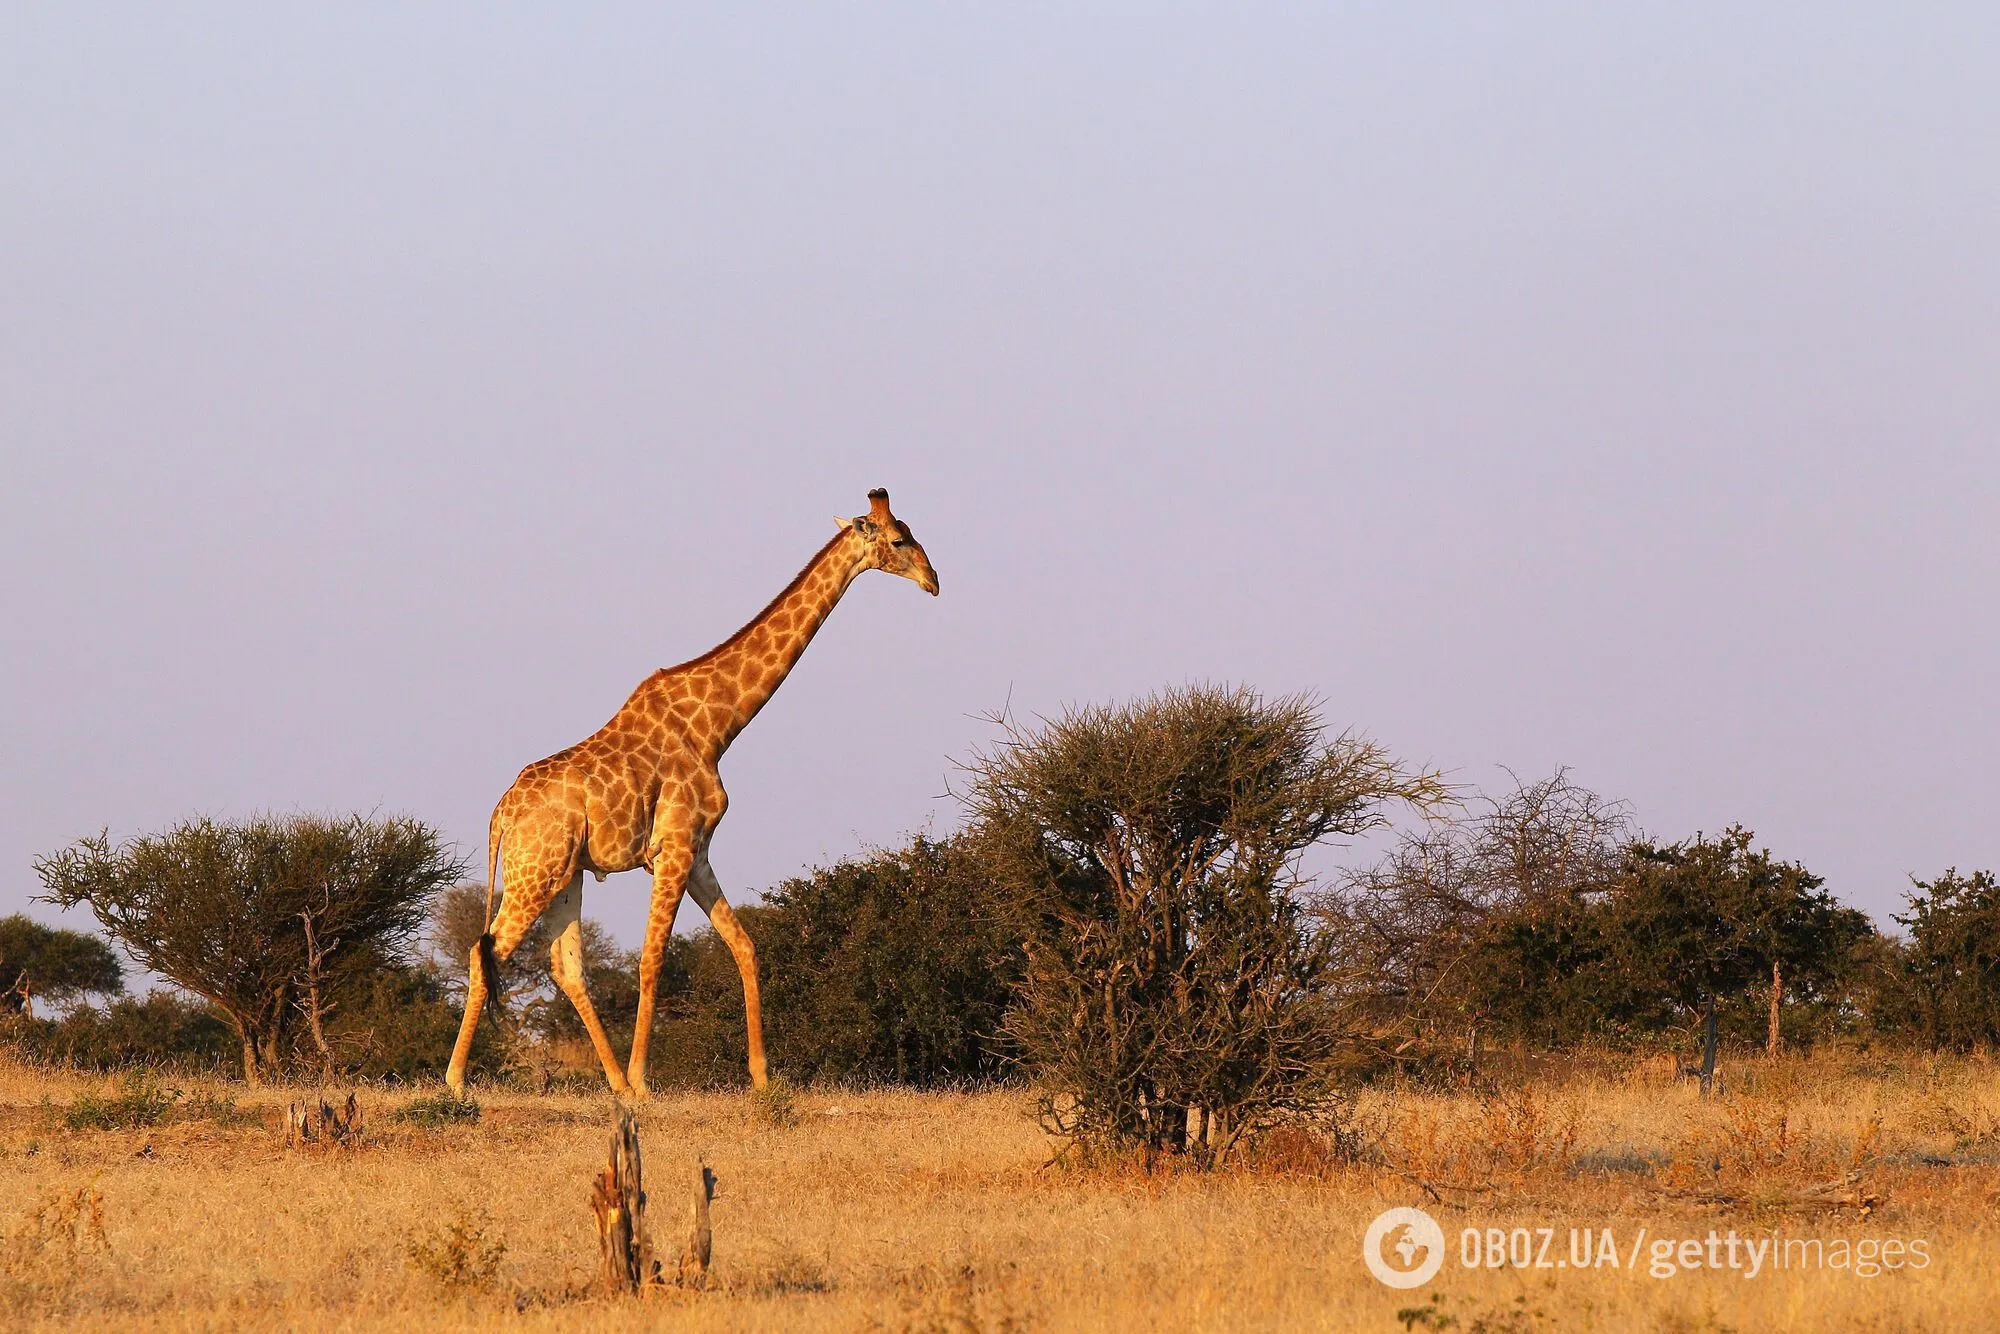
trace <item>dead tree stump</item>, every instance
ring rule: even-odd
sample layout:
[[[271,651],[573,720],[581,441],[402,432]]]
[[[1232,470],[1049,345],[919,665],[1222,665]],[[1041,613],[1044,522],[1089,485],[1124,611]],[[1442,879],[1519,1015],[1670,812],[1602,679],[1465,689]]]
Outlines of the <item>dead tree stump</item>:
[[[661,1293],[671,1285],[696,1289],[704,1288],[712,1254],[710,1204],[716,1193],[717,1177],[704,1161],[696,1163],[688,1233],[679,1261],[677,1274],[669,1280],[655,1254],[646,1221],[648,1197],[643,1187],[641,1153],[636,1122],[629,1110],[621,1106],[612,1132],[609,1162],[593,1181],[592,1206],[600,1238],[601,1259],[600,1286],[612,1294]]]
[[[679,1263],[679,1281],[683,1286],[699,1288],[704,1286],[712,1252],[712,1234],[710,1220],[710,1203],[714,1197],[717,1180],[712,1170],[704,1163],[698,1163],[695,1172],[689,1234]]]
[[[287,1107],[286,1148],[327,1147],[354,1147],[364,1134],[364,1117],[356,1095],[351,1091],[339,1109],[320,1098],[316,1106],[306,1101],[294,1101]]]
[[[641,1154],[636,1122],[628,1108],[619,1107],[611,1141],[610,1161],[594,1182],[592,1205],[600,1236],[602,1285],[613,1293],[636,1293],[652,1276],[651,1250],[645,1227],[646,1196],[642,1188]]]

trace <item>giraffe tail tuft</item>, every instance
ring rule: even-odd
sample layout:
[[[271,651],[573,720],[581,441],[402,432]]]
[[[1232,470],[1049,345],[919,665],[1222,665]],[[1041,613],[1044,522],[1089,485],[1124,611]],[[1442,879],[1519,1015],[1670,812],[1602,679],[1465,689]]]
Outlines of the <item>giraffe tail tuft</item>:
[[[479,937],[477,952],[488,1014],[497,1021],[504,1022],[506,1018],[504,995],[502,991],[494,935],[489,930]]]

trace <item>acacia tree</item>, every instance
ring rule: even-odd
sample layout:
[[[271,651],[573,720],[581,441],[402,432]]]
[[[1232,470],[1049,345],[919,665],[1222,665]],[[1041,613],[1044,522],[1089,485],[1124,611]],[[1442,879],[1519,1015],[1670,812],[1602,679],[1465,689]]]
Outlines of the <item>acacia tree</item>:
[[[85,904],[134,961],[213,1003],[231,1023],[241,1043],[245,1078],[253,1084],[280,1064],[303,1001],[315,1028],[325,1012],[325,995],[348,974],[400,955],[424,920],[433,897],[465,874],[465,864],[448,852],[436,831],[410,818],[289,816],[224,823],[203,817],[115,845],[104,832],[34,862],[46,892],[40,899],[66,908]]]
[[[1984,869],[1963,876],[1953,867],[1929,882],[1914,879],[1907,897],[1909,912],[1894,919],[1910,930],[1910,940],[1900,953],[1900,982],[1919,1027],[1931,1047],[1964,1049],[2000,1043],[2000,880]]]
[[[969,761],[969,801],[997,904],[1013,905],[1027,963],[1006,1030],[1043,1086],[1042,1119],[1056,1132],[1087,1146],[1141,1145],[1217,1162],[1246,1131],[1324,1101],[1344,1035],[1333,1011],[1333,950],[1304,914],[1302,853],[1323,840],[1375,828],[1392,802],[1436,803],[1444,794],[1436,777],[1407,772],[1376,745],[1345,735],[1328,738],[1314,703],[1303,696],[1266,700],[1246,689],[1195,685],[1124,705],[1073,709],[1034,733],[1009,724],[1001,744]]]
[[[1714,841],[1702,836],[1667,846],[1640,840],[1628,850],[1628,867],[1613,900],[1612,938],[1623,946],[1619,962],[1630,990],[1701,1016],[1703,1028],[1702,1089],[1710,1091],[1717,1053],[1717,1003],[1768,975],[1773,979],[1774,1013],[1782,978],[1790,977],[1795,988],[1806,990],[1828,983],[1858,942],[1874,932],[1863,913],[1841,906],[1823,890],[1824,879],[1752,846],[1753,833],[1733,825]]]
[[[84,933],[45,926],[19,913],[0,919],[0,1013],[32,1014],[32,1000],[39,998],[61,1005],[88,994],[113,995],[123,993],[123,974],[112,950],[99,938]]]

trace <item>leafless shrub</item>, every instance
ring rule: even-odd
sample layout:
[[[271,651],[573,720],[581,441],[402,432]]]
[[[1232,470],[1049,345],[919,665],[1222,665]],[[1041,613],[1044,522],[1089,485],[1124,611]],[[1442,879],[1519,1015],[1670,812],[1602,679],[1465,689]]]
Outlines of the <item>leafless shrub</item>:
[[[428,1233],[412,1234],[406,1241],[406,1258],[411,1268],[447,1288],[462,1289],[489,1287],[496,1279],[507,1248],[503,1238],[488,1235],[489,1221],[460,1209],[454,1217]]]

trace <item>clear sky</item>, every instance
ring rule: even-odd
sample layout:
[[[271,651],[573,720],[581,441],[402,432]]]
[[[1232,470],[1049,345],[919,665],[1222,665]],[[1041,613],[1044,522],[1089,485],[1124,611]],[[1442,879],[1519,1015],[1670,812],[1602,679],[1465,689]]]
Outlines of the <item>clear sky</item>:
[[[868,575],[724,764],[733,801],[713,861],[731,895],[957,814],[946,784],[1003,703],[1026,716],[1203,678],[1322,695],[1330,719],[1474,784],[1566,765],[1667,837],[1739,821],[1880,916],[1912,874],[2000,864],[2000,553],[2000,6],[1984,5],[1037,5],[97,7],[65,3],[0,9],[0,910],[27,904],[33,856],[103,827],[124,835],[195,813],[362,809],[416,813],[481,857],[487,812],[519,768],[597,728],[648,670],[704,651],[756,611],[883,484],[941,571],[943,597]],[[586,910],[634,939],[648,892],[642,873],[588,889]]]

